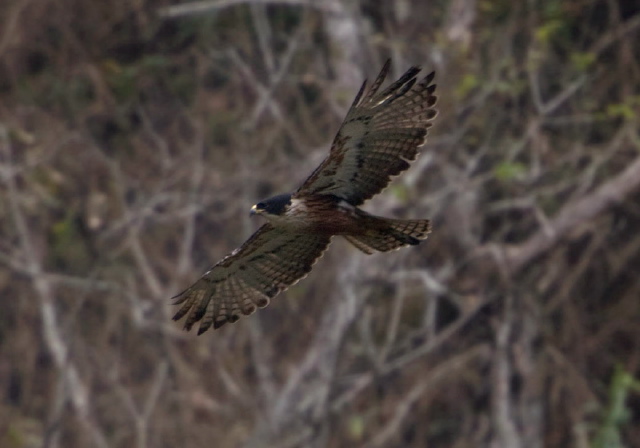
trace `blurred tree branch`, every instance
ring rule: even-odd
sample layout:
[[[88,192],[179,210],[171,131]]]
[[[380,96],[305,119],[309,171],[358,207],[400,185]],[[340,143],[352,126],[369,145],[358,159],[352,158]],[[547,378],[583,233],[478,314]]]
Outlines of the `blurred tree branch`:
[[[640,257],[638,105],[640,16],[629,2],[610,0],[512,3],[396,1],[231,0],[188,2],[101,2],[0,1],[0,281],[0,446],[179,446],[254,447],[403,446],[587,446],[605,432],[630,446],[640,438],[636,398],[616,401],[616,415],[629,415],[629,421],[605,422],[612,371],[619,368],[629,379],[640,376],[640,282],[636,273]],[[368,207],[389,217],[431,217],[435,229],[426,244],[389,255],[365,257],[337,241],[308,278],[251,319],[199,339],[172,324],[169,298],[256,229],[245,213],[253,201],[292,187],[321,161],[357,87],[391,55],[394,75],[414,64],[437,70],[440,115],[419,160]]]
[[[511,272],[517,272],[547,251],[581,225],[591,220],[612,205],[622,203],[625,198],[640,187],[640,157],[638,157],[620,173],[600,186],[592,193],[565,205],[555,216],[549,220],[547,225],[523,243],[506,247],[506,253],[505,262]]]
[[[7,190],[6,199],[9,206],[9,215],[18,238],[17,246],[21,251],[17,254],[13,254],[23,260],[25,268],[24,272],[32,283],[38,299],[41,313],[42,336],[58,370],[58,375],[63,379],[64,401],[69,401],[78,419],[97,447],[102,448],[107,448],[109,445],[101,429],[94,421],[89,389],[83,380],[78,369],[72,359],[69,348],[59,324],[57,315],[54,290],[42,267],[40,259],[43,249],[35,245],[33,234],[25,216],[20,201],[22,195],[17,183],[18,166],[14,164],[11,144],[7,130],[4,126],[0,126],[0,180]]]

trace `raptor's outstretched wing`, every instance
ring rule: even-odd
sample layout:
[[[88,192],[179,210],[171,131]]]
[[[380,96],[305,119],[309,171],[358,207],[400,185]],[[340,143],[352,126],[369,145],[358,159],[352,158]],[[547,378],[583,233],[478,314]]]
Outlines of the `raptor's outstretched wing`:
[[[256,309],[267,306],[272,298],[308,274],[313,265],[329,245],[331,236],[310,234],[295,234],[275,228],[270,224],[265,224],[241,246],[214,266],[195,283],[185,291],[174,297],[175,303],[183,305],[172,319],[178,320],[187,315],[184,326],[187,331],[197,322],[201,322],[197,334],[202,333],[211,327],[218,328],[228,322],[236,322],[241,316],[253,313]]]
[[[394,176],[407,169],[418,154],[418,148],[424,144],[431,121],[437,114],[433,107],[436,102],[434,78],[434,72],[417,82],[420,67],[412,67],[399,79],[384,90],[378,93],[390,67],[390,61],[388,61],[366,94],[364,94],[366,82],[361,87],[332,145],[329,155],[295,193],[298,197],[315,194],[333,194],[356,206],[383,190]]]

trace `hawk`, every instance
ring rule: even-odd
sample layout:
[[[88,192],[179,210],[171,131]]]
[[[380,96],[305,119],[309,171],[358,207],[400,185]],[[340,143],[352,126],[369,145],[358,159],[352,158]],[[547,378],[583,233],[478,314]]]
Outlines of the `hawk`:
[[[365,81],[357,94],[334,140],[328,156],[296,191],[290,194],[281,194],[258,203],[251,208],[251,215],[261,215],[267,221],[242,245],[215,265],[190,287],[173,298],[175,305],[182,305],[173,318],[177,321],[186,316],[184,327],[188,331],[199,321],[198,335],[212,327],[216,329],[268,305],[271,299],[307,275],[329,245],[333,236],[342,236],[364,253],[385,252],[405,246],[419,244],[430,233],[430,221],[390,219],[369,214],[358,207],[387,186],[392,177],[408,169],[426,139],[427,131],[437,113],[433,107],[436,103],[434,71],[418,81],[420,67],[412,67],[400,78],[379,92],[390,67],[389,59],[367,92]]]

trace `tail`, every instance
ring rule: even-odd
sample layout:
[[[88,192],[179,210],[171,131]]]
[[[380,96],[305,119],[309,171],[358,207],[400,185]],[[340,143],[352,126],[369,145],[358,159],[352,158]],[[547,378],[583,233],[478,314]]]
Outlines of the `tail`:
[[[377,251],[382,252],[386,252],[410,245],[418,245],[420,241],[425,240],[430,232],[431,228],[429,220],[402,220],[377,217],[368,215],[363,226],[363,233],[356,235],[345,235],[346,239],[357,248],[367,254],[371,254]]]

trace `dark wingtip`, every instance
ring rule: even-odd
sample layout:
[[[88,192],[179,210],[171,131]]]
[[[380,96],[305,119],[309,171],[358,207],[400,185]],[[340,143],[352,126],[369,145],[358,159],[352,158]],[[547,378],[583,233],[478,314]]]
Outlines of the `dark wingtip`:
[[[418,239],[414,237],[410,236],[408,239],[408,244],[415,246],[416,245],[420,244],[421,240]]]
[[[435,77],[436,72],[434,71],[432,71],[423,78],[423,82],[426,84],[430,84],[433,80]]]
[[[172,318],[172,320],[177,321],[179,320],[186,315],[190,307],[183,307],[176,312]]]
[[[218,329],[227,323],[227,319],[223,320],[218,321],[218,320],[213,323],[214,330],[216,330]]]
[[[357,97],[358,101],[357,103],[353,102],[357,105],[361,103],[365,103],[369,101],[374,96],[381,86],[388,73],[390,69],[391,63],[390,57],[384,64],[381,70],[375,79],[371,86],[362,100],[361,99],[362,93],[359,93],[359,96]]]
[[[366,88],[368,80],[365,78],[362,85],[352,103],[351,107],[354,107],[358,105]]]

